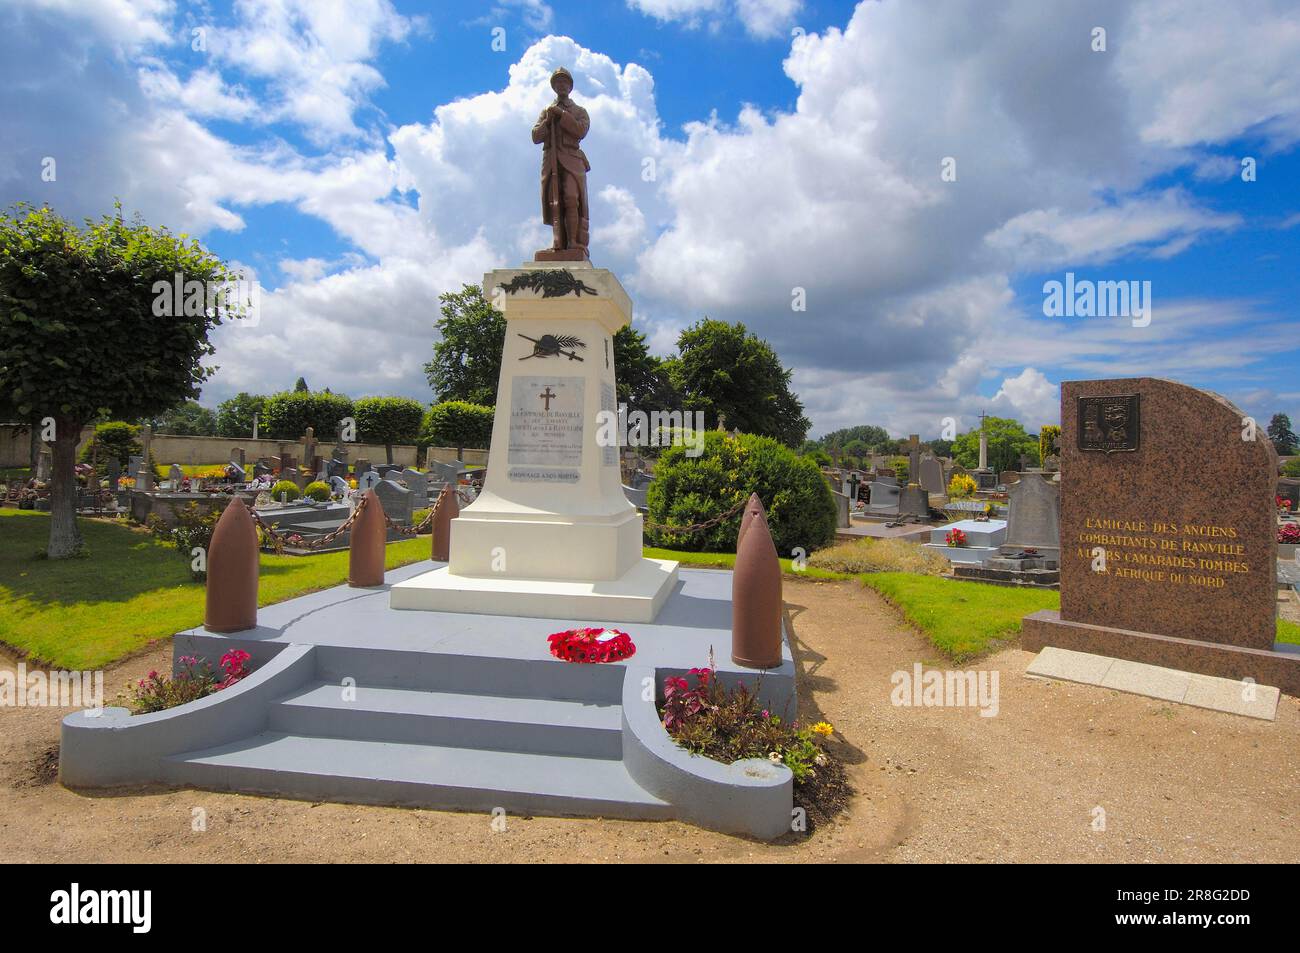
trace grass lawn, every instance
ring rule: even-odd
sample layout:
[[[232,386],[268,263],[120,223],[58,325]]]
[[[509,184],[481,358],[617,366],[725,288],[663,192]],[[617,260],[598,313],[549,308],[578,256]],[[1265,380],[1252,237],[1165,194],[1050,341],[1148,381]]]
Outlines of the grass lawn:
[[[171,547],[157,542],[145,530],[88,518],[80,521],[89,552],[88,558],[50,561],[33,557],[48,544],[48,514],[0,508],[0,641],[51,665],[67,669],[93,669],[137,651],[149,643],[203,623],[205,587],[190,580],[187,562]],[[265,605],[345,582],[348,568],[347,551],[308,557],[262,555],[259,603]],[[427,536],[388,545],[386,562],[389,569],[428,558],[430,542]]]
[[[990,652],[1000,642],[1016,638],[1022,617],[1038,610],[1059,608],[1059,593],[1051,590],[1022,589],[903,573],[873,573],[861,577],[863,582],[901,610],[906,620],[923,631],[934,645],[958,662],[965,662]]]
[[[924,632],[933,644],[959,662],[969,661],[996,648],[996,643],[1014,638],[1019,633],[1022,616],[1043,609],[1060,609],[1059,592],[1051,590],[1023,589],[903,573],[878,573],[861,576],[862,581],[902,611],[906,619]],[[1277,622],[1277,641],[1300,644],[1300,625],[1279,618]]]
[[[689,552],[643,546],[643,555],[648,558],[676,560],[687,566],[692,567],[734,569],[736,554]],[[783,573],[809,578],[826,579],[847,579],[853,577],[848,574],[834,572],[809,566],[798,571],[793,568],[791,559],[779,559]]]

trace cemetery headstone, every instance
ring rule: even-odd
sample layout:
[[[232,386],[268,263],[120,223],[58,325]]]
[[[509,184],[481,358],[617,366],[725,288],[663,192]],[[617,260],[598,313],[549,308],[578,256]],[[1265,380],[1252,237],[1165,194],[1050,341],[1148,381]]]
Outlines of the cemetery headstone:
[[[172,464],[169,468],[168,473],[168,478],[171,490],[179,490],[184,479],[184,472],[180,465],[176,464]]]
[[[36,467],[35,478],[41,482],[49,482],[52,476],[52,452],[47,448],[42,447],[38,452]]]
[[[363,458],[359,458],[355,463],[353,477],[359,480],[367,471],[371,470],[370,460]]]
[[[411,524],[416,500],[414,494],[406,487],[392,480],[379,479],[374,488],[376,494],[379,498],[383,505],[385,514],[394,521],[407,524]]]
[[[944,484],[942,463],[936,458],[930,457],[920,461],[920,484],[929,493],[940,494],[946,493],[946,485]]]
[[[346,481],[339,476],[335,475],[329,477],[329,483],[334,494],[346,496],[350,491],[350,486]]]
[[[428,500],[428,476],[424,473],[410,468],[402,469],[400,474],[402,481],[415,497],[420,506]]]
[[[1006,538],[999,552],[999,557],[1015,557],[1030,549],[1038,555],[1020,559],[1020,568],[1035,568],[1056,569],[1060,547],[1059,512],[1059,492],[1057,486],[1035,474],[1025,474],[1022,478],[1008,487],[1009,505]],[[1010,565],[998,568],[1017,568]]]
[[[999,484],[1008,487],[1020,481],[1021,475],[1019,471],[1010,470],[1006,470],[999,473],[997,479]]]
[[[1276,577],[1275,452],[1268,438],[1243,439],[1243,412],[1220,396],[1167,380],[1133,379],[1064,382],[1061,389],[1062,467],[1065,472],[1060,511],[1061,609],[1026,616],[1022,630],[1025,646],[1033,651],[1049,645],[1231,678],[1247,678],[1300,695],[1300,653],[1275,651]]]
[[[363,491],[376,488],[383,480],[375,470],[367,469],[357,478],[357,484],[358,490]]]
[[[108,484],[108,489],[112,492],[116,493],[119,487],[118,485],[121,477],[121,466],[116,456],[110,456],[106,465]]]

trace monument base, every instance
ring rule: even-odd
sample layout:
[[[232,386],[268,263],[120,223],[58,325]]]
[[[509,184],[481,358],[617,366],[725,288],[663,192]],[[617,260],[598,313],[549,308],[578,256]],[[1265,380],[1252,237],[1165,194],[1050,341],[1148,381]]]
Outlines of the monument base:
[[[1034,652],[1049,646],[1233,679],[1253,679],[1256,684],[1275,687],[1292,696],[1300,696],[1300,647],[1290,650],[1265,650],[1062,620],[1057,610],[1041,610],[1022,619],[1022,648]]]
[[[540,262],[553,261],[576,262],[589,262],[588,251],[581,249],[574,248],[558,249],[550,248],[537,251],[534,255],[534,261]]]
[[[617,580],[587,581],[455,575],[445,566],[390,586],[390,608],[558,619],[596,623],[633,622],[652,623],[677,582],[679,564],[675,561],[643,558]]]

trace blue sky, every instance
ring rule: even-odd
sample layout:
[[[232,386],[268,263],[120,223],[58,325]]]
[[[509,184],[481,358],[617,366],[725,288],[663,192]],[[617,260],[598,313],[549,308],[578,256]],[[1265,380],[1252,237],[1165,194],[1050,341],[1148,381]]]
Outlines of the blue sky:
[[[1300,248],[1300,14],[1287,2],[1066,2],[711,0],[505,1],[477,4],[263,0],[185,4],[159,0],[12,0],[0,13],[0,203],[47,201],[70,217],[101,213],[117,198],[152,222],[194,234],[263,285],[262,320],[254,327],[220,330],[208,405],[242,389],[269,393],[297,378],[354,395],[395,393],[430,399],[420,366],[430,355],[437,294],[524,259],[545,240],[535,209],[538,156],[527,136],[553,66],[568,65],[592,117],[593,261],[620,275],[655,350],[668,354],[679,330],[702,315],[743,321],[778,347],[818,432],[864,422],[935,437],[948,416],[967,429],[981,410],[1019,417],[1030,429],[1056,420],[1060,380],[1152,374],[1214,389],[1262,419],[1282,410],[1300,423],[1297,252]],[[1145,328],[1119,317],[1046,317],[1042,285],[1069,272],[1084,280],[1151,282],[1152,322]],[[57,159],[57,180],[41,180],[41,162]],[[1242,181],[1241,158],[1256,161],[1256,181]],[[807,311],[791,310],[793,290],[804,289]],[[944,159],[955,160],[956,181],[941,178]]]

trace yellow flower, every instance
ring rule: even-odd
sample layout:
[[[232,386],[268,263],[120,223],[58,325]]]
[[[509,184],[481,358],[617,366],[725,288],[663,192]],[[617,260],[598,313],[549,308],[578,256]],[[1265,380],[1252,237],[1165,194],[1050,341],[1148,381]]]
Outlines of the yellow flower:
[[[820,721],[812,725],[810,729],[813,732],[823,737],[828,737],[833,733],[834,729],[832,725],[824,721]]]

